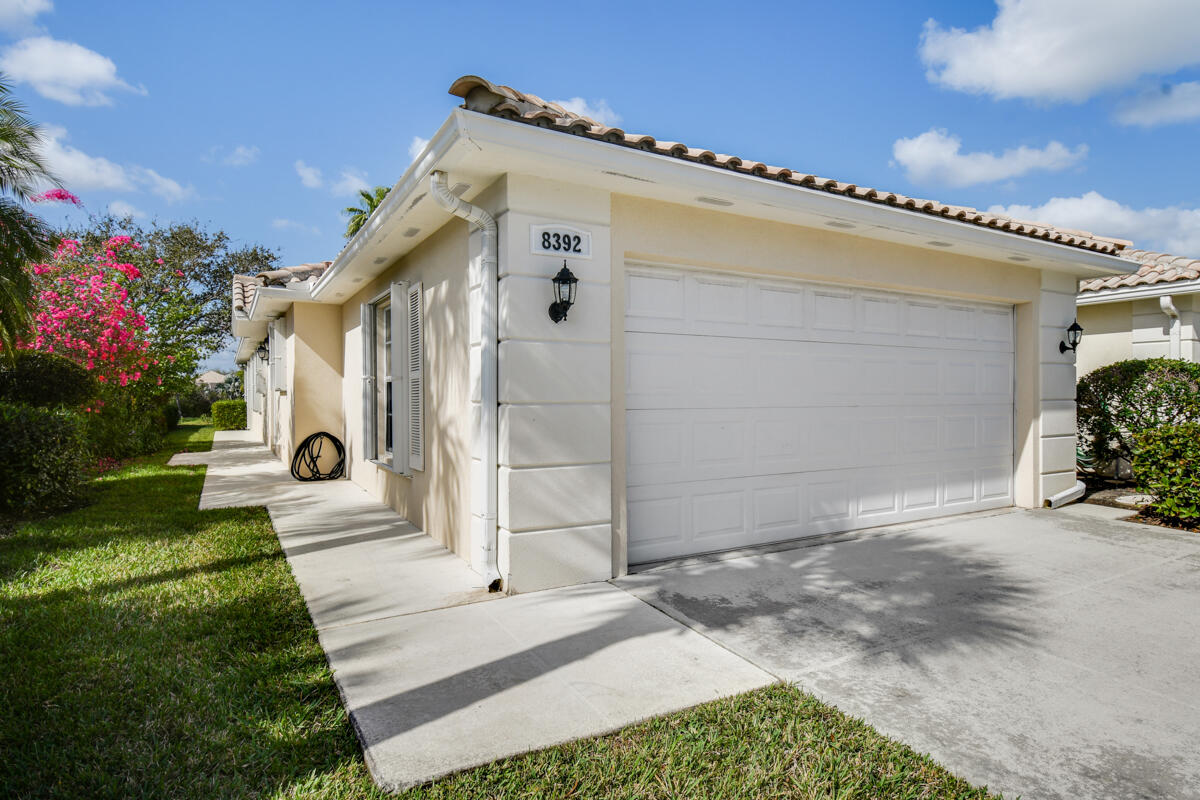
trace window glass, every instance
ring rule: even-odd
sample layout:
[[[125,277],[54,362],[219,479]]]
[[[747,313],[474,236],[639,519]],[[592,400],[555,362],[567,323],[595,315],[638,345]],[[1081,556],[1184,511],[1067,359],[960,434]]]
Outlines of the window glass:
[[[377,447],[380,454],[391,454],[393,447],[393,424],[391,359],[392,333],[390,306],[390,300],[385,299],[375,305],[375,385],[376,389],[375,408]]]

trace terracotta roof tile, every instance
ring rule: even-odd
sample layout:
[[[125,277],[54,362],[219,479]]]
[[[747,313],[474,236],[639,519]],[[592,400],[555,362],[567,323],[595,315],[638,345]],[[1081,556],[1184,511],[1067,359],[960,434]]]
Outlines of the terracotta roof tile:
[[[322,261],[258,272],[254,276],[237,274],[233,276],[231,290],[233,309],[247,314],[253,304],[258,287],[282,287],[316,278],[323,274],[331,264],[331,261]]]
[[[1140,265],[1136,273],[1085,280],[1080,282],[1080,293],[1114,290],[1139,286],[1154,285],[1160,283],[1200,279],[1200,260],[1180,256],[1135,249],[1120,252],[1121,257]]]
[[[462,98],[466,109],[545,128],[741,173],[859,199],[990,227],[1008,232],[1108,254],[1119,254],[1129,243],[1122,240],[1099,236],[1088,232],[1063,229],[1039,222],[1024,222],[966,207],[952,206],[933,200],[910,198],[790,170],[674,142],[655,140],[652,136],[629,134],[618,128],[605,126],[593,119],[568,111],[557,104],[547,102],[536,96],[468,74],[456,80],[449,89],[450,94]]]
[[[254,276],[234,274],[232,284],[232,298],[233,308],[237,311],[247,312],[252,305],[257,285]]]

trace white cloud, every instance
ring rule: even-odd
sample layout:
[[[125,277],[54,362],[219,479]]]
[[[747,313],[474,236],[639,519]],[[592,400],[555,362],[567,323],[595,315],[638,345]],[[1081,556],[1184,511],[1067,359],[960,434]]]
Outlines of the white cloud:
[[[256,146],[238,145],[227,155],[222,159],[222,163],[229,166],[245,166],[254,163],[258,158],[260,154],[260,149]]]
[[[123,90],[146,94],[145,89],[132,87],[118,76],[115,64],[106,57],[75,43],[39,36],[22,40],[6,49],[0,57],[0,70],[16,82],[29,84],[44,97],[69,105],[100,106],[113,104],[106,91]]]
[[[323,183],[322,173],[318,168],[307,165],[303,160],[298,160],[294,163],[294,167],[303,185],[309,188],[319,188]]]
[[[128,203],[120,200],[115,200],[108,203],[108,211],[113,215],[119,217],[125,217],[144,218],[148,215],[143,211]]]
[[[372,187],[366,182],[366,172],[352,168],[344,168],[340,174],[339,180],[330,187],[334,195],[353,195],[362,190],[368,190]]]
[[[1120,106],[1116,115],[1117,122],[1127,125],[1135,125],[1146,127],[1187,121],[1200,117],[1200,82],[1185,82],[1173,86],[1165,85],[1158,89],[1144,92],[1129,99]]]
[[[161,175],[152,169],[138,166],[133,166],[129,171],[136,182],[172,204],[184,200],[193,194],[192,188],[183,186],[176,181]]]
[[[415,160],[425,148],[429,144],[429,140],[418,136],[413,136],[408,149],[409,156],[411,161]]]
[[[988,211],[1008,215],[1018,219],[1041,221],[1064,227],[1087,230],[1099,235],[1133,240],[1136,247],[1194,257],[1200,256],[1200,208],[1167,207],[1134,209],[1093,191],[1077,197],[1056,197],[1039,206],[1020,205],[994,206]]]
[[[1023,98],[1044,101],[1081,102],[1100,92],[1129,85],[1142,75],[1164,75],[1200,61],[1200,4],[1192,0],[1151,0],[1093,3],[1082,0],[997,0],[998,13],[990,24],[971,31],[943,27],[932,18],[926,22],[919,47],[929,80],[959,91],[990,95],[998,99]]]
[[[102,157],[89,155],[66,142],[69,133],[62,126],[46,125],[41,130],[41,146],[42,154],[52,174],[58,177],[67,188],[75,192],[91,189],[127,192],[147,190],[174,204],[193,195],[193,189],[146,167],[135,165],[121,165]]]
[[[41,129],[41,145],[42,153],[52,173],[60,179],[67,188],[76,191],[92,189],[100,189],[116,191],[133,191],[135,187],[125,168],[103,157],[91,156],[66,143],[68,135],[66,128],[48,125]]]
[[[271,223],[273,228],[279,230],[295,230],[319,235],[320,231],[317,227],[307,225],[297,221],[285,218],[274,218]]]
[[[998,156],[990,152],[961,153],[961,139],[944,130],[932,129],[916,137],[898,139],[893,146],[894,160],[904,168],[909,181],[921,184],[932,183],[956,187],[999,181],[1020,176],[1034,170],[1060,171],[1076,164],[1086,157],[1088,147],[1082,144],[1071,150],[1057,141],[1052,141],[1042,149],[1024,146],[1006,150]]]
[[[591,101],[581,97],[573,97],[569,99],[551,101],[561,106],[568,111],[590,118],[604,125],[615,126],[623,119],[609,105],[606,100],[602,99]]]
[[[25,30],[31,27],[35,18],[42,13],[48,12],[53,9],[53,4],[48,0],[0,0],[0,29],[11,30]]]

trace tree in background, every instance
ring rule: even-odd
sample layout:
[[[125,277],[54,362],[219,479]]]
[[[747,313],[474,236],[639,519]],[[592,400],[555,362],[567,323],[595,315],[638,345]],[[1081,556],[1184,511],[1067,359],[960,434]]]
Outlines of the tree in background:
[[[385,186],[378,186],[372,191],[360,190],[361,206],[352,206],[344,208],[342,213],[349,218],[344,236],[348,239],[354,236],[366,223],[371,215],[381,204],[391,189]]]
[[[128,217],[122,218],[109,215],[93,218],[86,229],[69,231],[64,236],[78,240],[84,249],[96,249],[115,236],[127,236],[139,243],[140,249],[127,253],[126,257],[141,273],[142,279],[130,287],[130,303],[146,318],[151,339],[161,343],[172,343],[171,353],[175,358],[183,378],[165,383],[171,392],[185,392],[190,389],[191,378],[200,362],[221,350],[231,339],[231,310],[230,287],[234,273],[252,274],[273,268],[278,263],[278,254],[260,245],[236,245],[225,231],[210,232],[198,222],[152,223],[144,227]]]
[[[28,311],[33,289],[26,265],[31,262],[44,261],[51,252],[51,233],[46,224],[25,209],[24,202],[34,199],[40,185],[56,183],[41,159],[38,126],[25,117],[23,106],[13,98],[4,76],[0,73],[0,349],[11,359],[16,341],[28,330],[30,322]],[[49,196],[45,199],[75,199],[69,195],[63,198]]]

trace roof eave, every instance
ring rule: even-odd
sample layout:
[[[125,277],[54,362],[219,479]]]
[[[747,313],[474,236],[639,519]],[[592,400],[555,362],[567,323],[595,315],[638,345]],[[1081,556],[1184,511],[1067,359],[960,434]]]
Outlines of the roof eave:
[[[1063,270],[1082,278],[1127,274],[1132,271],[1130,262],[1117,256],[992,228],[782,182],[556,131],[458,108],[464,134],[483,151],[493,146],[507,151],[521,150],[536,153],[539,162],[549,168],[551,160],[559,160],[574,178],[619,194],[655,197],[655,186],[689,187],[689,206],[715,210],[696,198],[714,196],[733,202],[719,210],[745,216],[768,217],[772,211],[790,212],[810,218],[806,224],[817,228],[829,221],[849,221],[857,226],[846,234],[885,239],[941,252],[947,251],[928,245],[929,240],[959,243],[973,254],[1002,261],[1013,260],[1022,266]],[[555,169],[556,178],[565,172]]]
[[[1082,292],[1077,295],[1076,304],[1081,306],[1130,301],[1141,299],[1150,299],[1165,296],[1196,293],[1200,291],[1200,278],[1186,281],[1170,281],[1109,289]]]

